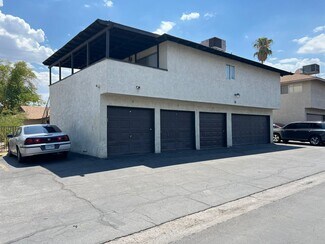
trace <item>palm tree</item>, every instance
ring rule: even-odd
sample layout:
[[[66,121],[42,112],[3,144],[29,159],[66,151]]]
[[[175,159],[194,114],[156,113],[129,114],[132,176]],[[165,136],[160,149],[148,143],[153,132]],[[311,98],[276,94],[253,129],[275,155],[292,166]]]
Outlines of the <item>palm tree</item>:
[[[254,45],[253,45],[256,50],[257,48],[257,52],[254,53],[254,57],[257,56],[259,61],[263,64],[265,60],[266,60],[269,55],[272,55],[272,51],[270,48],[273,42],[273,40],[265,37],[260,37],[262,38],[258,38],[255,42]]]

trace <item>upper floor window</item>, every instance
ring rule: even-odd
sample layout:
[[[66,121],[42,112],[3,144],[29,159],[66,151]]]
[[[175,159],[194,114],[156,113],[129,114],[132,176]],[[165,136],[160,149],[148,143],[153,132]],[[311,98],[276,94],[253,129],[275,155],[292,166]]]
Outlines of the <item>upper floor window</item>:
[[[302,84],[290,84],[288,87],[288,92],[291,93],[298,93],[302,92]]]
[[[281,94],[288,94],[288,85],[282,85],[281,88]]]
[[[235,66],[229,65],[227,63],[226,68],[226,79],[229,80],[235,80]]]

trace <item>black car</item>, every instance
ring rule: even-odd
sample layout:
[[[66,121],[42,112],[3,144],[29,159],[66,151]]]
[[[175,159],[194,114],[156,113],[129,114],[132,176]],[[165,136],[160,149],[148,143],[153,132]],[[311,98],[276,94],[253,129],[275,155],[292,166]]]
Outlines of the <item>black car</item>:
[[[299,141],[309,141],[311,145],[319,145],[325,142],[325,122],[310,122],[306,121],[308,122],[296,122],[288,124],[285,126],[281,128],[274,129],[273,134],[273,142],[280,142],[281,140],[285,143],[286,143],[290,140]]]

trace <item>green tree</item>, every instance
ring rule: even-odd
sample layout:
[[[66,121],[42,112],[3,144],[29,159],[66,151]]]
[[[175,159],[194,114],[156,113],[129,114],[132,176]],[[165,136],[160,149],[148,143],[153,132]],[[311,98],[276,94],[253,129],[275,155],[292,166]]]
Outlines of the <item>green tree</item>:
[[[36,88],[32,81],[36,79],[36,76],[33,72],[27,65],[24,61],[20,61],[13,64],[6,62],[0,62],[0,102],[3,106],[3,111],[17,111],[21,105],[27,105],[32,103],[36,104],[41,102],[40,96],[36,93]]]
[[[258,60],[263,64],[269,55],[272,55],[272,50],[270,49],[273,42],[273,40],[265,37],[261,37],[256,40],[253,46],[258,51],[254,53],[254,57],[256,57],[257,55]]]

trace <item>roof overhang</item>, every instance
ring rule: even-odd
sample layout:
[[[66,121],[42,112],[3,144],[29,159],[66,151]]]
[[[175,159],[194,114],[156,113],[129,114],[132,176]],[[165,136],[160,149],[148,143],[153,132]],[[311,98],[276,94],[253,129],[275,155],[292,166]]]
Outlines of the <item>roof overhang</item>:
[[[71,54],[71,52],[80,47],[85,45],[91,38],[102,33],[106,30],[110,30],[110,39],[109,43],[110,47],[110,58],[123,59],[143,50],[150,47],[166,41],[174,42],[206,52],[241,62],[250,65],[274,72],[278,73],[282,76],[288,75],[292,75],[292,73],[269,66],[247,59],[225,52],[220,51],[200,44],[173,36],[166,34],[160,35],[115,23],[114,22],[97,19],[97,20],[87,27],[51,56],[43,62],[44,65],[51,66],[57,65],[59,61]]]

